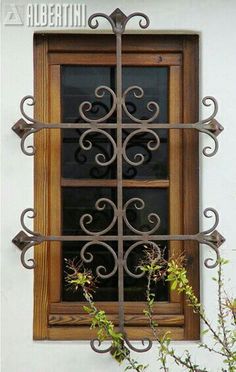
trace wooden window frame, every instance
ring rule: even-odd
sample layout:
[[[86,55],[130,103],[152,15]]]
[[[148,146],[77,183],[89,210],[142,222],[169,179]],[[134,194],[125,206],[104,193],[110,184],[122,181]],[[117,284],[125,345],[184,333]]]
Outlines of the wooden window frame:
[[[198,36],[194,35],[130,35],[123,36],[123,63],[127,66],[135,55],[136,63],[154,66],[170,66],[169,122],[178,122],[189,123],[198,121]],[[35,118],[45,122],[61,122],[60,107],[60,65],[88,63],[88,56],[96,54],[97,65],[112,64],[115,58],[115,44],[113,35],[70,35],[36,34],[34,46],[35,80]],[[61,268],[60,247],[58,242],[45,242],[35,248],[34,254],[37,265],[34,275],[34,316],[33,339],[38,340],[64,340],[91,339],[95,334],[88,328],[88,318],[83,313],[79,303],[61,303],[58,282]],[[172,181],[169,186],[169,200],[172,210],[169,218],[171,233],[192,234],[198,232],[199,187],[198,182],[198,134],[193,130],[170,130],[169,143],[171,148],[169,164],[172,172]],[[60,130],[45,130],[35,134],[35,143],[37,150],[35,157],[35,176],[34,181],[36,218],[35,223],[35,230],[45,234],[57,234],[60,230],[60,204],[54,200],[60,200],[60,161],[56,150],[60,144]],[[159,325],[159,332],[171,331],[173,338],[177,340],[199,340],[199,319],[187,305],[182,297],[173,292],[170,296],[170,302],[163,302],[155,304],[155,315]],[[187,267],[189,278],[197,296],[199,295],[199,259],[198,244],[194,242],[175,242],[170,244],[170,250],[184,250],[187,260]],[[138,339],[143,336],[151,336],[149,329],[143,318],[142,311],[145,303],[139,303],[138,311],[134,312],[132,303],[128,302],[125,306],[126,321],[128,322],[127,332],[130,339]],[[117,303],[100,303],[101,307],[106,310],[112,320],[117,321]]]

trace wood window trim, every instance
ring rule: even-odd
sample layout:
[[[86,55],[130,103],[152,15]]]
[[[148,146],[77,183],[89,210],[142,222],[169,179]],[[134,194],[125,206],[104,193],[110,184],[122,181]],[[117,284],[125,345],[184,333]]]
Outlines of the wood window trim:
[[[35,95],[36,99],[35,116],[39,121],[59,121],[60,105],[59,97],[60,85],[58,81],[58,66],[62,63],[76,63],[75,56],[78,52],[81,56],[96,51],[103,65],[105,60],[110,64],[115,52],[115,44],[112,35],[79,35],[79,44],[74,35],[54,35],[36,35],[34,52],[35,74]],[[52,295],[56,284],[52,279],[58,277],[58,265],[50,265],[50,257],[58,248],[57,243],[51,243],[49,250],[46,242],[35,248],[35,258],[37,265],[34,275],[34,323],[33,336],[35,340],[49,339],[55,340],[89,339],[94,336],[88,326],[77,326],[85,321],[82,314],[78,313],[78,304],[61,304],[58,297],[51,303]],[[182,110],[180,114],[184,122],[195,122],[198,118],[198,36],[150,35],[124,35],[123,48],[127,54],[140,53],[150,65],[168,65],[175,76],[172,80],[180,78],[177,72],[181,61],[182,84],[180,93],[182,96]],[[60,139],[60,130],[53,130],[53,136],[46,130],[38,133],[35,137],[35,144],[38,150],[35,159],[35,208],[37,212],[37,217],[35,223],[35,230],[49,235],[53,215],[54,225],[60,225],[58,206],[53,205],[51,198],[52,193],[58,193],[59,187],[53,187],[53,180],[59,167],[54,168],[50,166],[58,161],[58,156],[53,150],[53,142]],[[182,141],[182,167],[185,171],[181,173],[182,179],[182,198],[184,194],[182,228],[184,234],[198,232],[198,134],[191,130],[177,131],[173,130],[172,141]],[[171,294],[171,303],[161,303],[156,306],[156,315],[159,325],[159,332],[171,330],[173,339],[199,340],[199,319],[185,303],[181,304],[175,294]],[[199,265],[198,248],[196,242],[184,242],[189,276],[196,294],[199,295]],[[143,319],[132,314],[131,307],[127,302],[126,307],[126,317],[132,323],[137,325]],[[128,330],[128,338],[133,339],[140,338],[140,331],[131,326]],[[116,305],[109,305],[110,318],[116,321]],[[142,336],[150,336],[150,331],[148,327],[142,327]],[[170,99],[170,107],[175,107],[174,102],[177,96],[173,95]],[[172,216],[172,227],[177,219]],[[52,113],[50,107],[56,108]],[[153,55],[154,51],[156,56],[155,62]],[[177,177],[181,170],[177,169]],[[172,202],[175,203],[174,194]]]

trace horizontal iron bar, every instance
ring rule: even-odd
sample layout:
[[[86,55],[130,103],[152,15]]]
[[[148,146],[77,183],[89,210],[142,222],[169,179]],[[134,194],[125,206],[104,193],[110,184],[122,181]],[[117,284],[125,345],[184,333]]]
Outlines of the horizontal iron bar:
[[[140,242],[140,244],[149,244],[156,241],[195,241],[199,243],[207,245],[212,248],[215,252],[217,257],[216,261],[211,266],[208,262],[213,260],[211,259],[206,259],[204,264],[208,267],[214,267],[218,264],[219,253],[218,249],[225,240],[223,236],[216,230],[214,229],[215,225],[214,225],[213,229],[189,235],[148,235],[143,234],[137,235],[125,235],[122,237],[123,241],[131,241]],[[39,234],[31,235],[27,235],[24,231],[20,231],[12,240],[17,247],[22,250],[21,259],[23,266],[30,269],[35,267],[34,260],[30,259],[33,263],[32,265],[28,265],[25,261],[25,255],[29,248],[33,246],[38,245],[44,242],[55,241],[61,242],[66,241],[74,241],[72,242],[81,241],[91,243],[91,245],[98,244],[106,245],[105,241],[117,241],[118,239],[117,235],[113,235],[83,236],[69,235],[55,236],[44,236]]]
[[[30,131],[32,129],[37,129],[37,131],[44,129],[91,129],[95,128],[102,129],[117,129],[117,123],[101,123],[97,122],[93,123],[43,123],[35,121],[35,124],[29,124],[22,119],[20,119],[11,129],[16,132],[21,139],[26,131]],[[201,125],[201,121],[193,123],[178,123],[174,124],[168,123],[145,123],[145,120],[142,124],[138,123],[122,123],[121,126],[124,129],[194,129],[199,130],[199,125]],[[211,126],[209,126],[208,130],[212,130],[212,132],[216,131],[213,120],[217,121],[213,118]]]
[[[46,241],[57,241],[62,242],[75,241],[73,242],[80,241],[90,241],[95,243],[98,241],[118,241],[118,235],[94,235],[90,236],[86,235],[63,235],[59,236],[55,235],[49,235],[47,236],[39,235],[37,236],[30,236],[23,241],[28,242],[35,242],[35,244],[39,244]],[[198,240],[199,235],[200,234],[184,235],[151,235],[147,234],[133,235],[123,235],[122,238],[125,241],[141,241],[139,240],[148,241],[152,240],[157,241],[173,241],[177,240],[181,241],[190,240]],[[16,244],[16,241],[13,242]]]
[[[122,118],[115,123],[107,123],[108,119],[114,114],[116,109],[118,110],[118,99],[110,87],[102,86],[96,88],[95,94],[97,98],[103,98],[104,91],[108,91],[113,97],[113,104],[111,110],[103,118],[91,119],[84,114],[83,110],[86,106],[90,107],[84,110],[89,111],[93,107],[91,103],[86,101],[81,104],[79,108],[79,114],[85,123],[44,123],[30,117],[25,113],[24,106],[27,100],[31,106],[35,104],[35,100],[33,96],[26,96],[21,100],[20,109],[23,117],[14,124],[12,129],[21,139],[21,148],[24,154],[29,155],[35,155],[35,150],[34,146],[27,146],[31,149],[29,152],[25,146],[25,142],[28,136],[38,132],[43,129],[87,129],[87,131],[81,135],[81,139],[85,137],[88,133],[92,134],[93,131],[107,137],[113,143],[114,155],[113,161],[116,157],[117,145],[112,137],[106,131],[106,129],[134,129],[133,135],[129,134],[123,144],[124,152],[128,140],[135,135],[148,133],[155,136],[155,141],[160,142],[159,138],[153,131],[153,129],[164,129],[168,130],[179,129],[194,129],[210,136],[214,142],[214,149],[208,146],[203,149],[204,155],[209,157],[215,155],[218,149],[218,142],[217,137],[224,129],[222,125],[215,119],[218,109],[216,98],[209,96],[204,97],[202,101],[205,106],[209,106],[213,103],[214,109],[213,113],[208,118],[192,123],[156,123],[155,121],[159,113],[159,105],[151,100],[147,105],[148,111],[153,111],[152,105],[155,107],[155,112],[151,118],[144,120],[139,119],[130,114],[125,103],[125,98],[128,93],[133,91],[135,97],[139,98],[143,97],[143,89],[137,86],[131,86],[123,93],[122,102],[122,107],[125,114],[133,121],[130,123],[122,123]],[[85,146],[80,143],[84,150],[90,150],[90,146]],[[151,151],[158,148],[159,144],[154,148],[149,144]],[[97,94],[102,91],[103,94]],[[126,156],[126,161],[128,160]]]

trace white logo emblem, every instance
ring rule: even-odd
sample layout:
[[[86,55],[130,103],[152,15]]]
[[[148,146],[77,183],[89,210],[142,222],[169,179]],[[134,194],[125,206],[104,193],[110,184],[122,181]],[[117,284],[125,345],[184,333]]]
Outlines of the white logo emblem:
[[[4,21],[4,25],[23,25],[23,23],[21,17],[19,13],[19,10],[15,4],[10,4],[6,6],[6,15]]]

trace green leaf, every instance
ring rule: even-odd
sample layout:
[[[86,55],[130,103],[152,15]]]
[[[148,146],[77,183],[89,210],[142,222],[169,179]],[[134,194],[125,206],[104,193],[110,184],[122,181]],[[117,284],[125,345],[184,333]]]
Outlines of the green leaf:
[[[172,282],[174,283],[171,284],[171,290],[175,290],[178,284],[176,280]]]
[[[83,306],[83,310],[88,313],[89,313],[93,312],[93,308],[92,310],[91,308],[87,306]]]

